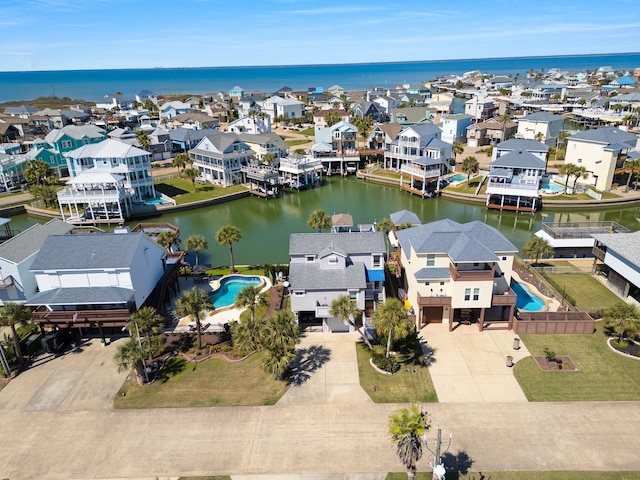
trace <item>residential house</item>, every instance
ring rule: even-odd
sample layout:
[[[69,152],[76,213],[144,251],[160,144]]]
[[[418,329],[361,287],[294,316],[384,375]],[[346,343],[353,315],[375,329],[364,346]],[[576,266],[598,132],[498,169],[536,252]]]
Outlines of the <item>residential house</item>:
[[[243,98],[244,94],[244,90],[239,86],[234,86],[228,93],[228,95],[237,101],[242,98]]]
[[[585,167],[587,171],[587,178],[578,177],[577,182],[582,184],[589,185],[600,191],[607,191],[611,189],[615,170],[622,167],[626,157],[632,150],[637,149],[638,141],[638,136],[615,127],[603,127],[579,132],[567,138],[567,145],[565,157],[565,164],[572,164]]]
[[[523,139],[509,139],[505,141],[497,144],[493,150],[492,157],[492,161],[494,161],[498,158],[508,153],[518,151],[526,151],[532,154],[541,160],[546,162],[549,149],[549,146],[541,142],[535,140]]]
[[[34,259],[29,270],[35,277],[39,293],[29,298],[26,304],[35,308],[33,315],[34,321],[44,328],[67,328],[88,330],[103,335],[108,332],[119,333],[130,322],[130,314],[146,305],[158,307],[160,298],[168,280],[173,281],[177,272],[176,263],[169,258],[166,250],[143,233],[101,233],[90,235],[48,235]]]
[[[170,101],[163,104],[159,107],[159,113],[161,120],[170,120],[179,115],[187,113],[191,113],[191,106],[190,104],[178,101]]]
[[[476,122],[483,121],[493,118],[497,111],[497,107],[493,99],[488,97],[482,97],[477,95],[465,102],[465,113],[471,116]]]
[[[354,117],[364,118],[366,116],[370,117],[374,123],[381,123],[386,121],[387,117],[385,113],[381,109],[378,104],[373,102],[363,101],[355,101],[351,106],[351,112]]]
[[[378,96],[370,100],[375,103],[376,103],[385,114],[390,116],[393,109],[397,108],[399,104],[398,100],[390,96],[386,95]]]
[[[321,128],[316,127],[315,132],[315,142],[311,149],[312,157],[321,159],[324,166],[328,174],[337,173],[341,174],[354,173],[360,160],[360,156],[357,146],[357,142],[358,130],[356,126],[347,122],[341,121],[329,127]]]
[[[281,176],[281,183],[288,186],[293,189],[300,190],[318,183],[322,183],[322,175],[324,169],[322,159],[312,157],[307,155],[299,155],[293,154],[281,159],[278,170]]]
[[[13,188],[19,187],[24,178],[24,172],[26,164],[29,160],[28,156],[17,152],[5,153],[0,152],[0,191],[8,191]]]
[[[104,96],[102,100],[96,103],[96,108],[106,110],[120,110],[124,109],[129,106],[120,92],[115,94],[108,94]]]
[[[304,117],[304,103],[292,97],[283,98],[278,96],[272,96],[262,102],[262,111],[263,111],[270,116],[272,121],[278,117],[288,120]]]
[[[426,107],[419,106],[395,108],[391,111],[390,118],[390,123],[397,123],[403,126],[405,126],[428,121],[431,117],[430,112]]]
[[[515,133],[518,125],[513,121],[502,122],[495,117],[485,121],[474,123],[468,126],[466,130],[467,143],[471,147],[477,147],[487,145],[494,145],[498,143],[503,142],[512,137]]]
[[[529,114],[516,120],[517,124],[517,130],[516,137],[525,139],[538,140],[548,145],[557,146],[557,140],[564,127],[564,117],[562,116],[540,111],[535,113]]]
[[[338,85],[333,85],[327,89],[327,92],[334,96],[339,97],[345,94],[345,92],[344,88]]]
[[[186,152],[188,149],[193,148],[206,136],[221,134],[220,130],[212,129],[202,129],[196,130],[184,128],[178,128],[169,130],[170,139],[174,150],[179,151]]]
[[[606,274],[606,281],[609,288],[626,300],[630,297],[636,302],[640,302],[640,251],[638,247],[640,243],[640,232],[626,233],[613,233],[606,233],[594,234],[595,244],[593,248],[593,253],[596,258],[595,269]]]
[[[227,124],[227,132],[234,133],[262,134],[271,132],[271,117],[263,113],[257,114],[257,116],[253,110],[250,115],[237,119]]]
[[[172,128],[186,128],[196,130],[215,128],[218,126],[218,121],[212,117],[204,113],[198,112],[194,112],[192,113],[185,113],[179,114],[173,117],[170,122],[166,123]]]
[[[329,114],[337,114],[340,119],[339,121],[345,122],[349,122],[350,118],[350,114],[346,111],[342,109],[326,108],[328,109],[321,109],[313,113],[313,122],[316,129],[320,128],[324,128],[329,127],[324,117]]]
[[[511,328],[516,306],[516,296],[510,288],[514,258],[518,252],[517,248],[496,229],[478,221],[461,224],[446,218],[435,222],[397,231],[399,246],[398,258],[401,266],[405,305],[410,308],[409,312],[415,316],[415,326],[419,329],[430,323],[448,323],[450,332],[455,322],[477,322],[481,332],[488,323],[497,323]]]
[[[449,114],[441,117],[438,125],[442,131],[442,140],[453,145],[456,142],[466,143],[467,128],[471,125],[471,116],[466,114]]]
[[[9,106],[4,109],[4,114],[14,117],[19,117],[24,119],[28,119],[31,116],[36,114],[39,110],[35,107],[28,105],[23,104],[19,106]]]
[[[447,143],[442,140],[442,130],[437,126],[432,123],[420,123],[404,128],[392,142],[385,145],[384,160],[384,164],[385,168],[400,170],[402,165],[410,163],[411,160],[424,157],[439,159],[446,163],[448,163],[452,155],[452,145]]]
[[[88,144],[93,144],[101,142],[107,138],[106,131],[94,125],[69,125],[59,129],[52,130],[45,137],[46,147],[41,145],[34,148],[27,153],[28,157],[32,160],[37,159],[44,161],[53,169],[54,169],[59,177],[65,177],[69,175],[68,167],[66,158],[64,154]]]
[[[385,301],[384,272],[386,246],[383,232],[345,232],[343,233],[313,233],[291,234],[289,246],[289,287],[292,310],[301,328],[318,325],[326,332],[341,332],[354,330],[352,325],[330,314],[331,302],[342,295],[348,295],[355,303],[357,308],[368,316],[377,303]]]
[[[366,143],[367,148],[378,151],[382,154],[384,152],[386,144],[390,144],[396,139],[403,128],[400,124],[394,123],[385,123],[381,124],[375,125],[368,137]]]
[[[149,100],[154,105],[158,106],[158,100],[157,96],[154,92],[145,89],[136,94],[135,97],[136,102],[141,103],[139,104],[145,105]]]
[[[286,156],[289,148],[285,141],[278,134],[271,132],[254,134],[246,132],[248,133],[236,133],[239,139],[251,148],[256,159],[263,162],[264,154],[271,153],[275,156],[276,162],[281,158]]]
[[[16,116],[8,116],[4,115],[0,117],[0,139],[17,141],[20,137],[24,137],[31,127],[31,120]]]
[[[0,305],[10,302],[17,303],[23,303],[37,293],[37,284],[34,276],[30,269],[34,259],[48,235],[60,235],[70,233],[75,227],[58,219],[53,219],[44,224],[37,223],[0,244]]]
[[[193,149],[189,150],[189,155],[194,167],[200,171],[200,176],[207,181],[227,187],[242,182],[241,167],[249,164],[254,151],[235,134],[231,133],[219,133],[204,137]]]
[[[446,115],[454,113],[454,96],[449,93],[444,92],[435,94],[428,100],[428,107],[431,112],[437,115]]]

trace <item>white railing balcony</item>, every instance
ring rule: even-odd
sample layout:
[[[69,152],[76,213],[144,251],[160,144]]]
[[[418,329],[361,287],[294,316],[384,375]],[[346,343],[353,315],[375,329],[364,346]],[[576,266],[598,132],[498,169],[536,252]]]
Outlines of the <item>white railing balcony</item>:
[[[432,169],[426,170],[419,167],[412,166],[408,165],[401,165],[401,173],[410,174],[408,175],[423,177],[421,178],[433,177],[437,177],[441,175],[440,169]]]
[[[489,182],[487,186],[487,192],[490,189],[494,189],[498,191],[507,190],[519,190],[536,191],[539,189],[539,185],[537,183],[533,184],[525,183],[509,183]]]

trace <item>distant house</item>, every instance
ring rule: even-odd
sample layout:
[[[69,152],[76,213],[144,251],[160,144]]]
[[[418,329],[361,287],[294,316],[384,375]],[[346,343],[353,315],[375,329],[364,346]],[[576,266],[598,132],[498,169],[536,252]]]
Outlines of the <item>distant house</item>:
[[[283,98],[278,96],[272,96],[262,102],[262,111],[269,115],[272,121],[277,117],[280,117],[286,120],[303,117],[303,113],[304,103],[292,97]]]
[[[271,117],[264,114],[260,114],[256,115],[254,111],[254,114],[229,122],[227,126],[227,132],[234,133],[262,134],[271,132]]]
[[[365,312],[365,317],[374,310],[376,303],[385,301],[384,272],[386,246],[383,232],[311,233],[290,235],[289,252],[290,259],[289,273],[291,308],[301,328],[317,325],[327,332],[339,332],[352,331],[354,327],[340,319],[330,315],[331,302],[342,295],[348,295],[355,303],[358,309]]]
[[[518,138],[537,140],[552,146],[556,146],[557,140],[564,127],[564,117],[546,112],[538,112],[529,114],[516,120],[518,126],[516,136]]]
[[[607,191],[611,189],[615,170],[622,167],[627,154],[638,147],[638,136],[615,127],[602,127],[576,133],[567,139],[567,145],[565,157],[565,164],[572,164],[585,167],[588,173],[587,179],[578,178],[577,182],[592,186],[599,191]]]
[[[631,233],[606,233],[594,234],[595,243],[593,250],[597,266],[599,261],[601,266],[596,268],[606,274],[607,284],[612,290],[625,299],[632,297],[636,302],[640,301],[640,252],[637,247],[640,243],[640,232]]]
[[[494,145],[498,143],[503,142],[512,137],[515,133],[518,125],[512,121],[508,121],[504,124],[494,117],[485,121],[474,123],[468,126],[466,130],[467,143],[471,147],[477,147],[487,145]]]
[[[405,303],[409,308],[418,330],[429,323],[448,323],[450,332],[456,322],[477,322],[480,332],[489,323],[496,323],[511,328],[516,306],[516,295],[510,288],[514,258],[519,250],[496,229],[478,221],[463,224],[447,219],[397,231],[399,246],[398,256],[403,273],[402,277]]]
[[[191,113],[191,106],[190,104],[178,101],[171,101],[161,105],[159,108],[160,118],[163,119],[170,120],[177,116],[181,114],[187,113]]]
[[[350,122],[350,114],[346,111],[342,109],[337,109],[330,108],[319,110],[313,114],[313,120],[315,128],[326,128],[328,125],[324,117],[329,114],[335,114],[339,117],[342,122]]]
[[[193,163],[193,167],[198,169],[202,178],[207,181],[227,187],[242,182],[241,167],[249,164],[254,151],[235,134],[231,133],[218,133],[220,134],[205,136],[193,149],[189,150],[189,157]]]
[[[18,117],[22,118],[27,119],[31,116],[36,114],[39,110],[37,108],[32,106],[23,104],[19,106],[10,106],[5,108],[4,111],[5,114],[13,117]]]
[[[494,117],[497,111],[497,107],[494,100],[488,97],[474,96],[473,98],[465,102],[465,113],[471,116],[476,121],[483,121]]]
[[[386,121],[387,117],[386,113],[379,107],[379,105],[373,102],[361,101],[355,101],[351,106],[352,115],[355,117],[363,118],[366,116],[370,117],[374,123],[381,123]]]
[[[170,139],[174,150],[182,151],[184,152],[191,148],[193,148],[205,137],[211,135],[221,134],[220,130],[212,129],[201,129],[197,130],[186,128],[180,128],[182,127],[169,130]]]
[[[214,128],[218,126],[218,121],[212,117],[204,113],[198,112],[194,112],[192,113],[183,113],[175,115],[168,124],[173,128],[188,128],[196,130]]]
[[[241,99],[244,95],[244,90],[239,86],[234,86],[228,93],[230,97],[234,97],[236,100]]]
[[[420,106],[415,106],[411,107],[393,108],[390,114],[390,123],[397,123],[403,126],[424,122],[429,120],[431,116],[429,111],[426,107]]]
[[[466,143],[466,137],[467,129],[471,123],[471,116],[466,114],[452,114],[450,115],[442,116],[439,122],[439,126],[442,131],[442,140],[453,145],[456,142]]]
[[[37,159],[47,162],[52,169],[54,169],[59,177],[65,177],[69,175],[68,165],[64,154],[85,145],[97,143],[101,142],[107,138],[105,130],[93,125],[84,125],[80,126],[70,125],[62,128],[53,130],[45,136],[46,147],[41,145],[26,153],[31,160]]]
[[[137,102],[143,105],[148,101],[151,101],[154,105],[158,105],[158,100],[157,95],[153,92],[149,90],[142,90],[134,96]]]
[[[75,227],[60,220],[53,219],[44,224],[36,224],[21,232],[17,235],[0,244],[0,305],[10,302],[17,303],[23,303],[37,293],[38,287],[33,273],[29,270],[34,259],[48,235],[56,235],[69,233]]]

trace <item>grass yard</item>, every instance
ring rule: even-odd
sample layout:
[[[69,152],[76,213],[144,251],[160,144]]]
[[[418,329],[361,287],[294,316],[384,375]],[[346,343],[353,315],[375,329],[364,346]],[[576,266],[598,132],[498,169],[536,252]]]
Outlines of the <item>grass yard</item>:
[[[393,375],[385,375],[375,370],[369,362],[370,356],[369,351],[365,344],[358,342],[357,347],[358,367],[361,386],[375,403],[400,403],[423,402],[437,402],[437,396],[427,367],[420,365],[402,365],[400,371]]]
[[[603,310],[621,301],[621,299],[589,274],[545,274],[545,277],[551,280],[556,286],[560,293],[565,290],[567,294],[575,300],[576,304],[575,306],[584,311],[591,312],[599,310]]]
[[[640,480],[640,472],[621,472],[599,471],[552,471],[530,472],[470,472],[457,474],[450,477],[460,480]],[[390,473],[386,476],[386,480],[406,480],[408,474],[404,473]],[[431,480],[432,476],[431,473],[422,472],[418,472],[415,478],[417,480]]]
[[[114,408],[119,409],[229,406],[274,405],[288,388],[287,383],[275,380],[273,376],[265,372],[260,365],[263,353],[259,353],[239,362],[230,362],[221,358],[212,358],[198,364],[190,363],[180,357],[171,357],[164,371],[156,382],[143,388],[138,385],[133,374],[131,379],[124,382],[114,401]]]
[[[253,276],[265,276],[264,267],[263,269],[261,265],[259,268],[255,268],[252,266],[237,266],[236,264],[234,274],[246,275]],[[206,270],[205,274],[213,277],[229,275],[231,269],[230,265],[225,267],[214,268]]]
[[[215,186],[212,184],[200,184],[196,183],[196,192],[193,191],[193,185],[191,181],[183,178],[174,178],[161,181],[155,184],[155,189],[161,193],[166,195],[174,199],[178,205],[215,198],[247,190],[243,185],[235,185],[228,187]]]
[[[541,402],[552,401],[564,402],[569,401],[619,401],[640,400],[640,360],[624,357],[611,351],[605,342],[602,323],[598,321],[596,334],[588,335],[541,335],[531,334],[521,335],[522,340],[533,356],[544,356],[544,348],[547,347],[557,355],[569,355],[578,367],[580,371],[557,371],[543,372],[531,356],[517,362],[514,368],[514,374],[528,400]]]
[[[306,144],[310,142],[310,140],[304,139],[285,138],[285,143],[290,147],[294,147],[299,145]]]
[[[394,179],[399,181],[400,179],[400,175],[398,172],[390,170],[384,169],[379,169],[372,173],[374,174],[374,175],[386,178]]]
[[[466,180],[454,186],[448,186],[443,190],[459,193],[474,195],[477,188],[483,178],[482,176],[475,176],[477,177],[472,177],[468,183]],[[486,192],[486,183],[481,189],[481,194]]]

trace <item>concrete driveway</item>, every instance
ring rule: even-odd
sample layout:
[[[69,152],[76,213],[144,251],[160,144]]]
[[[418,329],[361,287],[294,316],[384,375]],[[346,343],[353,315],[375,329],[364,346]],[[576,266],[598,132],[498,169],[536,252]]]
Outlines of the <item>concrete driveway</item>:
[[[127,375],[127,371],[118,374],[113,359],[119,339],[103,348],[98,339],[89,339],[84,341],[79,350],[66,352],[60,355],[42,354],[34,361],[33,366],[12,380],[0,393],[0,411],[21,411],[26,412],[108,410],[112,409],[112,401]]]
[[[518,351],[513,349],[513,339],[518,336],[507,330],[486,330],[479,333],[477,325],[461,325],[452,332],[448,332],[448,324],[430,324],[423,328],[420,333],[427,342],[426,347],[434,360],[429,369],[440,403],[497,402],[501,403],[528,402],[514,376],[512,368],[506,367],[506,356],[512,356],[514,362],[530,355],[523,343]]]

